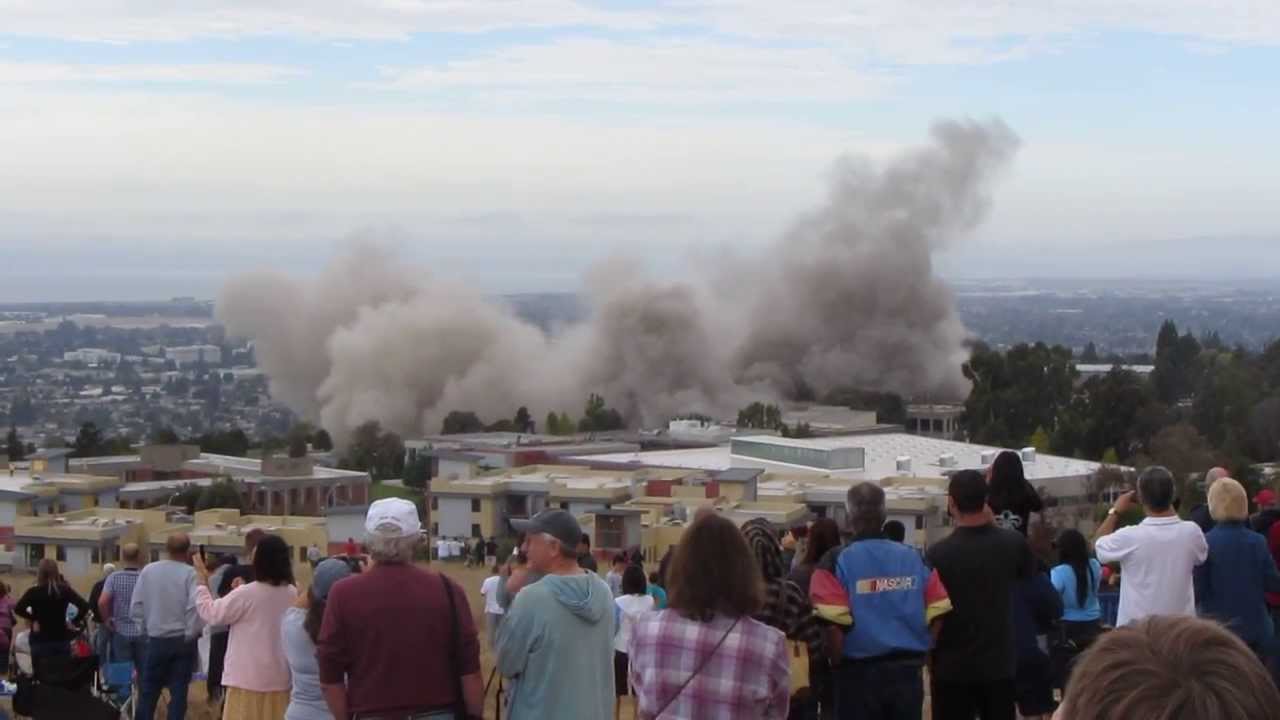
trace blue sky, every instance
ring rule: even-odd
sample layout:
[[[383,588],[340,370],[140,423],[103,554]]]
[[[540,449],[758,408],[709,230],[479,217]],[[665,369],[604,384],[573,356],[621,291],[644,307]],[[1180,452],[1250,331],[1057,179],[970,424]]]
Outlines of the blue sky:
[[[881,158],[923,139],[937,117],[999,116],[1022,137],[1024,149],[998,189],[990,219],[939,262],[950,274],[1084,274],[1106,270],[1145,271],[1144,260],[1167,249],[1159,271],[1197,273],[1204,262],[1187,247],[1211,242],[1230,272],[1256,274],[1280,266],[1280,92],[1280,2],[1156,0],[986,3],[969,0],[795,0],[673,0],[666,2],[347,0],[342,3],[232,0],[181,3],[0,0],[0,249],[9,260],[0,274],[0,300],[85,295],[212,294],[226,274],[267,264],[314,270],[351,236],[399,245],[408,259],[499,291],[572,289],[588,263],[617,252],[639,255],[661,271],[678,272],[686,257],[722,246],[761,248],[822,197],[824,172],[843,153]],[[1101,250],[1115,267],[1097,268]]]

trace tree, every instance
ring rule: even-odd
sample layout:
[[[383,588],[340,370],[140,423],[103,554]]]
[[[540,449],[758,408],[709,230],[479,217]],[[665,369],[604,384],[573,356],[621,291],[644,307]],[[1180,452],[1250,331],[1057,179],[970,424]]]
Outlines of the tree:
[[[1055,428],[1059,412],[1071,403],[1077,375],[1070,350],[1060,346],[1050,347],[1042,343],[1016,345],[1003,354],[980,343],[973,348],[969,362],[962,369],[973,384],[961,421],[969,438],[975,442],[999,446],[1012,447],[1022,442],[1040,427]]]
[[[601,432],[619,430],[625,428],[625,423],[621,415],[617,410],[607,407],[603,397],[591,392],[584,408],[584,417],[579,421],[578,428],[579,432]]]
[[[752,403],[739,411],[736,425],[743,428],[773,430],[779,430],[782,425],[781,411],[776,405],[757,402]]]
[[[1157,337],[1155,365],[1151,378],[1158,399],[1167,405],[1176,405],[1180,400],[1193,394],[1199,381],[1201,345],[1190,332],[1179,336],[1176,324],[1170,320],[1163,323]]]
[[[1140,450],[1163,423],[1164,407],[1155,403],[1148,385],[1135,373],[1115,366],[1105,376],[1089,378],[1076,392],[1069,406],[1060,413],[1056,430],[1051,434],[1050,449],[1056,453],[1097,459],[1109,448],[1124,457],[1129,457]]]
[[[302,422],[293,426],[286,434],[285,441],[288,451],[289,457],[296,458],[305,457],[309,450],[309,445],[314,429],[309,423]]]
[[[430,462],[428,458],[423,456],[418,456],[410,463],[405,466],[403,475],[403,479],[405,486],[421,490],[426,487],[430,474]]]
[[[330,452],[334,447],[332,439],[328,431],[323,428],[318,428],[313,435],[311,441],[314,448],[319,451],[324,452]]]
[[[72,456],[79,458],[99,455],[103,444],[103,438],[95,423],[91,422],[86,422],[81,425],[73,445],[74,449]]]
[[[21,438],[15,426],[11,426],[6,437],[6,450],[9,462],[16,462],[24,460],[26,456],[25,448]]]
[[[404,469],[404,447],[402,439],[396,433],[383,431],[378,421],[369,421],[355,428],[345,463],[348,467],[368,472],[375,481],[402,476]]]
[[[1202,498],[1202,491],[1198,487],[1198,481],[1208,469],[1221,463],[1222,459],[1205,438],[1189,423],[1179,423],[1160,430],[1151,440],[1148,454],[1134,459],[1140,465],[1157,464],[1168,468],[1173,475],[1177,484],[1183,507],[1189,509],[1188,500]]]
[[[244,511],[243,499],[237,484],[229,478],[224,478],[216,481],[202,490],[195,505],[195,511],[224,508]]]
[[[553,411],[548,413],[543,426],[545,432],[551,435],[562,435],[561,427],[558,415]]]
[[[1028,441],[1029,445],[1036,448],[1037,452],[1047,454],[1051,452],[1051,447],[1050,436],[1043,426],[1039,426],[1031,436]]]
[[[1096,345],[1093,341],[1087,343],[1080,357],[1081,362],[1088,364],[1095,364],[1099,362],[1099,356]]]
[[[308,443],[306,437],[295,436],[289,439],[288,450],[288,456],[291,458],[301,458],[307,456],[309,449]]]
[[[251,443],[249,439],[242,429],[234,426],[226,431],[218,431],[205,433],[194,439],[194,443],[200,445],[201,452],[233,456],[246,456]]]
[[[527,407],[521,405],[516,412],[513,422],[516,432],[525,433],[530,433],[534,432],[534,423]]]
[[[442,424],[442,434],[459,434],[483,432],[486,426],[474,412],[453,410],[447,414]]]
[[[165,426],[159,426],[152,429],[149,437],[149,441],[154,444],[177,444],[182,441],[177,434],[172,428]]]
[[[797,438],[810,438],[815,437],[815,433],[813,432],[809,423],[805,422],[801,422],[796,425],[795,429],[791,432],[790,437]]]

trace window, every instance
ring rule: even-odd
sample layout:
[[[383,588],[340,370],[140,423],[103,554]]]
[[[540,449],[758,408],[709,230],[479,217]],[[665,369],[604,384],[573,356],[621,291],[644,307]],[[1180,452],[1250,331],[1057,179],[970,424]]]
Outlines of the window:
[[[471,512],[476,513],[481,512],[481,502],[479,498],[471,498]]]
[[[439,537],[439,528],[437,522],[433,522],[431,528],[431,535]]]
[[[431,510],[438,511],[439,507],[438,497],[432,495],[431,500]]]
[[[559,506],[561,510],[569,510],[569,505],[571,505],[567,502],[560,502]]]
[[[55,557],[58,562],[66,562],[66,550],[65,546],[61,545],[55,545],[56,553]]]
[[[308,553],[308,547],[299,547],[299,562],[304,563],[308,562],[307,551]]]
[[[482,537],[481,527],[480,524],[472,524],[471,529],[471,536],[477,538]]]
[[[118,543],[112,547],[112,557],[115,562],[120,562],[122,558],[121,553],[121,547]]]
[[[159,550],[151,550],[150,556],[151,562],[158,562],[160,558],[160,554]]]
[[[102,555],[100,546],[94,546],[91,550],[91,564],[96,565],[100,564],[102,561]]]
[[[924,519],[923,515],[916,515],[915,518],[915,530],[922,530],[924,527]]]
[[[45,546],[42,544],[33,544],[28,546],[28,565],[35,567],[45,556]]]
[[[625,526],[623,517],[597,515],[596,520],[596,546],[602,549],[619,550],[625,547]]]

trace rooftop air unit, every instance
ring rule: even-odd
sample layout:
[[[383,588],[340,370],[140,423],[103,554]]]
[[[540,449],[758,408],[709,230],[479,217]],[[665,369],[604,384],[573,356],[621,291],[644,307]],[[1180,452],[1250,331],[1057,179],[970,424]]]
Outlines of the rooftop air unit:
[[[912,460],[910,456],[899,456],[896,460],[896,469],[899,474],[908,474],[912,472]]]
[[[1023,463],[1032,463],[1036,462],[1037,450],[1033,447],[1026,447],[1021,450],[1021,459]]]
[[[997,456],[998,452],[994,450],[986,450],[981,452],[981,465],[988,466],[993,464]]]
[[[943,468],[953,468],[958,466],[958,462],[956,456],[951,453],[944,453],[938,457],[938,465]]]

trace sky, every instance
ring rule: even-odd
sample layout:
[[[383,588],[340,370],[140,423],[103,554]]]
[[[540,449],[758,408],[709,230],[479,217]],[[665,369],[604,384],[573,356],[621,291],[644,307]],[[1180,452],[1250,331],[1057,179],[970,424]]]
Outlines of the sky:
[[[0,301],[213,296],[228,275],[261,266],[312,274],[354,239],[387,243],[427,271],[459,277],[491,292],[575,290],[589,264],[617,254],[637,258],[656,271],[679,274],[690,256],[763,246],[821,201],[830,168],[845,153],[880,159],[926,139],[932,121],[950,117],[1001,118],[1024,142],[1013,167],[997,188],[989,219],[937,262],[949,276],[1280,275],[1280,91],[1280,3],[1262,0],[657,0],[190,0],[0,0]]]

